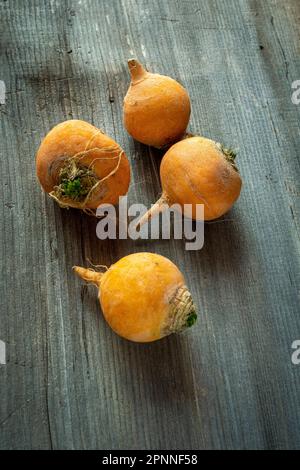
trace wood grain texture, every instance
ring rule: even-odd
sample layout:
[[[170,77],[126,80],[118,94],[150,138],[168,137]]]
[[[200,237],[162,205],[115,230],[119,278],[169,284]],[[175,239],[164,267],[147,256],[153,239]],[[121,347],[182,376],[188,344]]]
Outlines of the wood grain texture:
[[[300,337],[299,292],[299,240],[300,228],[299,127],[300,107],[291,103],[291,83],[300,78],[299,37],[300,6],[298,0],[166,0],[1,1],[0,76],[7,88],[6,103],[0,106],[1,226],[1,304],[0,337],[7,345],[7,366],[0,366],[0,448],[7,449],[187,449],[300,448],[300,367],[291,363],[291,343]],[[124,147],[131,160],[133,178],[128,201],[150,204],[159,196],[159,152],[133,142],[122,126],[122,101],[129,83],[126,60],[134,54],[151,70],[175,77],[188,88],[192,102],[191,132],[197,132],[239,149],[238,163],[245,183],[237,206],[220,221],[205,225],[205,246],[200,252],[186,252],[182,241],[98,241],[95,231],[95,220],[74,210],[62,210],[41,191],[35,176],[35,154],[42,137],[54,124],[69,118],[82,118],[102,128]],[[86,259],[108,265],[128,253],[147,250],[166,255],[182,268],[199,308],[199,323],[189,332],[148,345],[131,344],[117,337],[105,323],[100,313],[95,289],[81,284],[70,269],[75,264],[87,265]]]

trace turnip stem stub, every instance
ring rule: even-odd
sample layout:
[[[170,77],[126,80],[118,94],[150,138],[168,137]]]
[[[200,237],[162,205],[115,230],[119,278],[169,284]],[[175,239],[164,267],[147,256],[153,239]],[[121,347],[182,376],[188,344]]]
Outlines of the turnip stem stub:
[[[195,306],[190,292],[184,284],[176,291],[170,302],[170,308],[168,322],[165,327],[165,332],[167,335],[173,333],[179,333],[185,329],[192,326],[197,320],[197,316]]]

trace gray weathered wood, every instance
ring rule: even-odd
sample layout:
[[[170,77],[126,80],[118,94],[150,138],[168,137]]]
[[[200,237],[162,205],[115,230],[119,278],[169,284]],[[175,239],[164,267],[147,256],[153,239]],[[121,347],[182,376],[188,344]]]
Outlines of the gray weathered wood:
[[[291,343],[300,337],[299,292],[299,230],[300,226],[299,131],[300,106],[291,103],[291,83],[300,78],[299,38],[299,0],[160,0],[1,1],[0,76],[7,88],[6,103],[0,107],[1,222],[1,312],[0,337],[7,345],[7,366],[0,366],[0,448],[36,449],[145,448],[149,449],[252,448],[300,448],[300,367],[291,363]],[[127,57],[137,56],[149,69],[175,77],[188,88],[192,101],[191,132],[198,132],[239,149],[239,167],[244,180],[243,194],[233,210],[220,221],[205,226],[205,247],[199,252],[186,252],[181,241],[100,242],[95,235],[95,220],[79,212],[62,210],[42,192],[36,180],[34,156],[42,137],[56,122],[71,118],[82,118],[104,129],[124,147],[132,163],[132,183],[129,195],[130,202],[152,203],[159,194],[159,153],[132,141],[122,126],[122,100],[128,86]],[[175,336],[150,345],[131,344],[114,335],[101,316],[94,288],[82,285],[70,269],[75,264],[87,264],[86,259],[108,265],[130,252],[150,250],[169,256],[184,272],[199,308],[199,324],[183,336]]]

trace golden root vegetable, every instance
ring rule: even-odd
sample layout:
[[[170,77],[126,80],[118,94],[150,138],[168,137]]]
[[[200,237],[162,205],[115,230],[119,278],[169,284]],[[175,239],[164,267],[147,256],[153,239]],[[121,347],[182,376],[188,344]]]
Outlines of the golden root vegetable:
[[[122,337],[135,342],[151,342],[173,333],[179,332],[194,324],[197,317],[194,304],[191,295],[186,286],[184,278],[180,271],[171,261],[164,257],[153,253],[136,253],[123,258],[114,264],[104,273],[97,272],[77,266],[73,268],[78,276],[87,281],[95,284],[99,290],[99,299],[105,319],[113,330]]]
[[[183,210],[185,204],[190,204],[192,209],[190,215],[193,219],[197,219],[197,213],[196,209],[198,204],[204,204],[204,220],[210,220],[218,218],[227,212],[238,198],[241,190],[242,180],[234,161],[235,157],[234,152],[211,140],[203,137],[195,136],[184,139],[175,144],[167,151],[162,160],[160,168],[160,175],[162,187],[162,196],[140,220],[137,226],[141,226],[154,216],[173,204],[179,204]]]
[[[131,83],[124,100],[124,123],[128,132],[133,138],[142,143],[159,148],[169,145],[179,140],[185,133],[189,121],[190,113],[190,101],[189,96],[185,88],[172,78],[165,76],[148,72],[144,68],[136,59],[130,59],[128,63],[131,76]]]
[[[69,120],[56,125],[43,140],[36,155],[36,169],[38,178],[43,189],[63,207],[71,207],[86,210],[94,210],[101,204],[109,203],[116,204],[121,196],[127,193],[130,180],[130,166],[127,158],[123,150],[114,140],[92,125],[84,121],[78,120]]]

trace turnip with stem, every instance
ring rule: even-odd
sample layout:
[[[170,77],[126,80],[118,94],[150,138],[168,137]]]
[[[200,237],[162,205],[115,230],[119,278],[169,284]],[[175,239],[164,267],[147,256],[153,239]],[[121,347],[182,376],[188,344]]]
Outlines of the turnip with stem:
[[[202,137],[194,136],[186,138],[175,144],[167,151],[162,160],[160,168],[160,175],[162,187],[162,195],[152,207],[139,221],[137,227],[140,227],[152,218],[173,204],[179,204],[184,210],[184,205],[190,204],[192,209],[190,215],[193,219],[197,219],[197,204],[204,204],[204,220],[212,220],[218,218],[227,212],[238,198],[241,190],[242,181],[235,162],[235,153],[212,140]]]
[[[137,342],[149,342],[157,340],[172,333],[177,333],[193,325],[197,318],[195,306],[182,274],[176,266],[168,259],[160,255],[152,253],[137,253],[126,256],[114,264],[104,273],[76,266],[73,268],[77,275],[86,281],[95,284],[99,290],[99,299],[104,317],[112,329],[119,335],[129,340]]]
[[[165,147],[179,140],[185,133],[189,121],[191,108],[189,96],[185,88],[175,80],[167,76],[151,73],[142,66],[137,59],[129,59],[128,64],[131,77],[131,82],[127,93],[124,99],[124,123],[128,132],[133,138],[142,143],[159,148]]]

